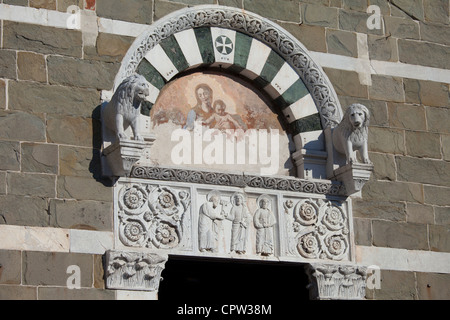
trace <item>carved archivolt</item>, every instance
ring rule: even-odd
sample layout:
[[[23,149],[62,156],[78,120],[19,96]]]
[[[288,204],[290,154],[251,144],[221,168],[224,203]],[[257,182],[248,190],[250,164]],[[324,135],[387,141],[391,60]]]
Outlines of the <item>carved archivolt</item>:
[[[342,119],[341,108],[336,94],[328,78],[319,65],[313,61],[305,47],[294,37],[275,23],[258,15],[235,8],[210,5],[182,9],[159,20],[140,36],[136,40],[123,60],[121,68],[116,78],[115,84],[116,88],[125,78],[135,73],[138,66],[147,53],[163,40],[179,32],[189,29],[204,27],[219,27],[234,30],[248,35],[259,40],[277,52],[298,74],[312,95],[322,119],[323,128],[330,127],[334,128]]]

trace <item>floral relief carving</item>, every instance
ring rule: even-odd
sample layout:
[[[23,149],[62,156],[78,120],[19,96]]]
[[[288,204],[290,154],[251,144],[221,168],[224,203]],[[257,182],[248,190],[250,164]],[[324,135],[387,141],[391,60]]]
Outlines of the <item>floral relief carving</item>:
[[[130,247],[144,247],[162,249],[172,249],[178,247],[184,238],[189,237],[190,228],[189,224],[190,194],[185,191],[178,191],[168,187],[164,187],[140,184],[132,184],[130,185],[124,185],[119,192],[119,210],[118,214],[119,224],[119,238],[124,245]]]
[[[349,259],[349,235],[348,218],[341,204],[333,201],[307,199],[299,201],[294,207],[293,200],[289,199],[284,202],[284,206],[287,217],[286,221],[288,233],[289,250],[289,255],[299,255],[308,259],[319,259],[338,260]]]

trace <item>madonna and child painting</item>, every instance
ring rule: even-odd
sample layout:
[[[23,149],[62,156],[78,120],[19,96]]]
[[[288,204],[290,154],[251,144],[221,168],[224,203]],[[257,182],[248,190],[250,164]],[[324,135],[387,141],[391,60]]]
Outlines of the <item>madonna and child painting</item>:
[[[261,173],[255,170],[261,166],[271,168],[267,173],[286,176],[292,168],[289,149],[290,141],[268,99],[244,81],[236,77],[222,74],[197,72],[172,81],[164,87],[150,113],[152,131],[157,137],[155,144],[152,148],[152,160],[157,164],[163,164],[199,167],[208,165],[208,169],[215,169]],[[228,147],[233,144],[237,144],[233,150]],[[238,143],[242,143],[239,150]]]

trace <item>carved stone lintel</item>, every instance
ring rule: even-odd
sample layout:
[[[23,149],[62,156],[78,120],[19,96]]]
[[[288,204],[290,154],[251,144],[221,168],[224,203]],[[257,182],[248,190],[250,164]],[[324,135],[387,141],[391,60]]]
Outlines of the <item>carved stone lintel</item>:
[[[124,140],[119,140],[114,143],[103,150],[103,156],[104,160],[102,167],[104,176],[113,176],[120,177],[129,176],[133,167],[144,155],[144,150],[150,148],[155,140],[155,137],[151,137],[146,141]]]
[[[310,264],[305,267],[310,282],[309,286],[310,292],[310,299],[315,300],[361,300],[365,298],[366,283],[367,275],[367,268],[354,265],[343,265],[321,264]]]
[[[158,291],[162,272],[168,259],[168,255],[163,255],[151,253],[125,252],[123,251],[108,251],[106,254],[106,266],[105,270],[106,280],[106,288],[116,290],[141,291]]]
[[[354,163],[341,167],[334,172],[336,177],[338,181],[340,181],[344,184],[346,191],[346,195],[352,195],[359,192],[367,181],[369,181],[372,171],[373,173],[374,168],[373,164],[368,164]]]

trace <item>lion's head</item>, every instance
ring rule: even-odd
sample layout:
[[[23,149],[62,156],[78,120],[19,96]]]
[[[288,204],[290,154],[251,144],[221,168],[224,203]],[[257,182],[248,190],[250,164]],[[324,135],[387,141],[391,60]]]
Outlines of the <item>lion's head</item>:
[[[117,89],[115,94],[117,99],[120,104],[125,105],[125,100],[135,106],[139,106],[141,102],[145,100],[150,94],[150,89],[148,81],[142,75],[136,74],[127,78],[121,83]]]
[[[344,131],[346,135],[356,134],[360,136],[367,136],[368,127],[370,119],[370,114],[368,109],[364,105],[355,103],[349,106],[346,111],[343,118],[341,124],[344,128]]]

